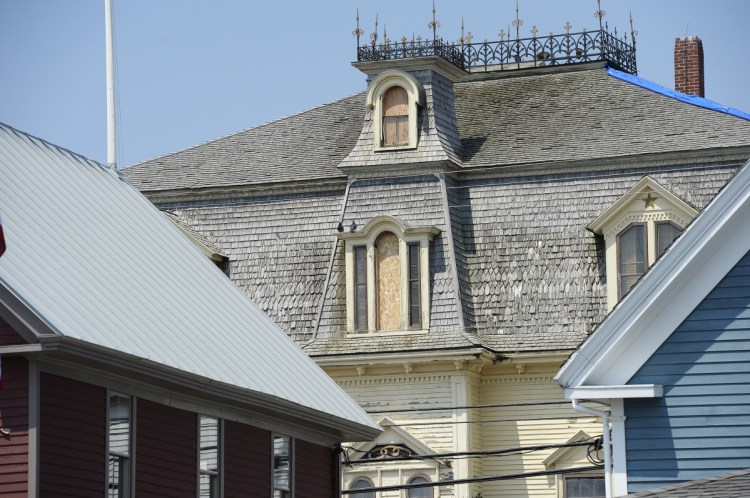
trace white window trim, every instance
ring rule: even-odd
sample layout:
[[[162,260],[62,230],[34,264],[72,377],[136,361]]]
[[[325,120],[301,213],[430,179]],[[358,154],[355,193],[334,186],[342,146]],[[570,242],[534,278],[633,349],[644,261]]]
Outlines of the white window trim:
[[[604,237],[605,245],[607,296],[608,311],[613,309],[619,299],[618,292],[618,255],[617,236],[634,223],[642,223],[646,225],[647,256],[647,266],[650,267],[656,261],[656,225],[660,222],[668,221],[683,230],[697,215],[697,211],[651,178],[647,176],[638,182],[592,223],[586,228]],[[645,200],[650,195],[654,200],[647,206]]]
[[[367,92],[366,101],[368,109],[372,110],[373,122],[373,146],[375,151],[389,151],[411,149],[417,148],[418,134],[417,124],[418,116],[418,107],[422,101],[419,82],[411,75],[402,71],[388,70],[378,75],[370,84]],[[408,131],[409,139],[406,145],[385,146],[382,139],[383,97],[386,91],[395,86],[399,86],[407,92],[408,100]]]
[[[429,244],[440,231],[434,227],[407,227],[395,218],[388,216],[378,216],[369,221],[362,232],[338,234],[345,243],[346,291],[347,331],[351,333],[364,333],[355,329],[354,258],[354,246],[366,246],[367,262],[366,272],[367,276],[367,298],[368,322],[367,333],[387,334],[397,332],[426,332],[429,328],[430,281],[429,276]],[[382,232],[393,232],[399,240],[401,318],[399,330],[377,330],[377,298],[374,242]],[[421,328],[416,330],[409,327],[409,302],[408,247],[409,243],[419,243],[420,279]]]

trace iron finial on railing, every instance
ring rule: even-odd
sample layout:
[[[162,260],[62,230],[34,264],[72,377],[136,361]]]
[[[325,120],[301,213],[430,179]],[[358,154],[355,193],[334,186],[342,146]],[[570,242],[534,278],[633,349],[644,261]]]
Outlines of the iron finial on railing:
[[[375,28],[374,32],[370,35],[371,40],[373,49],[375,48],[377,42],[378,36],[378,15],[376,14],[375,24]]]
[[[532,38],[536,38],[536,35],[538,32],[537,26],[533,25],[530,31],[532,35]]]
[[[518,0],[516,0],[516,19],[512,22],[513,25],[516,29],[516,40],[520,39],[520,35],[519,32],[520,28],[523,24],[523,20],[519,18],[519,9]]]
[[[630,15],[630,24],[631,38],[633,46],[634,48],[636,44],[636,36],[638,35],[638,31],[634,29],[633,23],[632,12],[631,10]]]
[[[563,26],[565,30],[568,35],[570,34],[570,31],[572,27],[571,23],[568,21],[567,20],[564,26]]]
[[[601,9],[601,0],[597,0],[597,10],[595,13],[595,17],[598,18],[599,22],[600,32],[602,29],[602,19],[606,16],[606,12]]]
[[[357,39],[357,47],[359,52],[360,43],[360,39],[364,32],[360,27],[360,22],[359,24],[360,19],[358,9],[357,7],[356,20],[356,27],[354,31],[352,33]]]
[[[432,19],[428,24],[428,28],[430,28],[433,32],[433,42],[437,41],[437,37],[436,32],[438,27],[439,29],[440,25],[440,22],[436,20],[436,11],[435,4],[434,0],[433,0],[432,5]]]

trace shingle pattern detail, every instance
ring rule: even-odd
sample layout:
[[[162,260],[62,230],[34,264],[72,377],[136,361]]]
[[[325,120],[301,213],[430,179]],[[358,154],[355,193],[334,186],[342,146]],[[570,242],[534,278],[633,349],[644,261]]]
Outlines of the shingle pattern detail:
[[[466,243],[467,231],[471,234],[471,220],[464,217],[467,211],[464,207],[467,201],[465,195],[468,189],[460,188],[461,184],[449,176],[445,178],[446,185],[448,210],[452,224],[457,274],[459,281],[459,289],[464,319],[465,331],[476,331],[476,326],[475,310],[473,306],[474,300],[472,294],[473,289],[469,280],[469,263],[467,258]]]
[[[750,144],[750,122],[721,113],[683,103],[607,75],[603,69],[458,83],[454,85],[457,124],[463,143],[463,167],[470,168],[530,163],[581,160],[737,146]]]
[[[279,195],[205,202],[188,205],[165,205],[160,207],[171,211],[194,230],[204,234],[217,242],[229,259],[231,278],[250,298],[296,341],[300,342],[311,339],[321,297],[341,207],[343,192],[334,191],[320,193]],[[335,300],[344,302],[345,294],[331,296]]]
[[[685,104],[609,76],[602,69],[453,83],[457,131],[460,135],[460,145],[453,144],[452,133],[445,132],[450,146],[441,147],[442,151],[462,149],[463,166],[468,168],[618,157],[644,154],[730,147],[750,144],[750,122],[732,116]],[[351,153],[357,141],[372,136],[371,116],[366,112],[364,92],[350,97],[127,168],[123,172],[134,185],[143,191],[270,184],[281,182],[344,178],[337,166]],[[448,109],[433,105],[437,114]]]
[[[344,178],[337,166],[353,147],[361,130],[365,107],[364,92],[284,118],[127,168],[124,172],[131,182],[142,191],[268,184],[302,180]]]
[[[667,167],[650,170],[633,170],[539,176],[523,178],[472,180],[457,188],[465,191],[466,204],[454,208],[463,212],[464,224],[465,253],[476,324],[480,337],[494,349],[504,351],[562,350],[575,348],[603,318],[606,312],[606,284],[603,240],[584,228],[647,173],[675,194],[700,209],[718,192],[739,167],[735,165],[693,169],[689,167]]]
[[[410,72],[422,84],[425,96],[425,105],[419,109],[418,120],[418,141],[416,149],[393,151],[375,151],[378,138],[374,136],[374,110],[367,110],[361,135],[352,151],[342,162],[340,166],[344,168],[431,162],[448,160],[459,166],[461,143],[456,126],[453,96],[453,83],[443,76],[430,70]]]
[[[746,470],[725,474],[709,478],[691,481],[671,486],[661,487],[646,491],[628,495],[624,498],[640,498],[653,497],[676,498],[745,498],[750,497],[750,468]]]

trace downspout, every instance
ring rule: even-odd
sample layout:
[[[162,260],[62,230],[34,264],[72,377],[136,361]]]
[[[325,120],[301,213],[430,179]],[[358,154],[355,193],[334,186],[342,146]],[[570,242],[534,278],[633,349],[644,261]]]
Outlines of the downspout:
[[[613,498],[612,489],[611,441],[610,439],[609,416],[609,412],[595,409],[581,405],[578,399],[572,399],[572,406],[575,410],[602,418],[602,422],[604,457],[605,485],[605,494],[606,498]]]
[[[316,340],[323,311],[328,287],[332,272],[335,259],[336,250],[340,239],[336,237],[333,244],[330,257],[322,294],[321,297],[312,336],[310,340],[300,345],[302,349]],[[344,217],[351,185],[357,181],[357,179],[349,179],[346,186],[338,221],[342,225]]]

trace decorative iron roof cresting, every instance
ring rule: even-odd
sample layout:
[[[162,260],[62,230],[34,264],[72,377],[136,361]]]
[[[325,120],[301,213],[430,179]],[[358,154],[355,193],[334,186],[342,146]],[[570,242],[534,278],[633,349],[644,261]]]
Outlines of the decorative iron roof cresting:
[[[534,28],[532,38],[511,39],[508,32],[507,37],[498,41],[470,43],[471,37],[464,37],[455,44],[447,43],[437,36],[433,41],[420,38],[393,42],[387,39],[381,44],[359,45],[357,55],[358,62],[403,59],[427,56],[438,56],[460,68],[470,72],[487,71],[533,67],[558,66],[586,62],[601,61],[608,62],[613,68],[633,74],[637,74],[635,43],[628,43],[627,34],[621,39],[604,29],[593,31],[585,31],[538,37]]]

